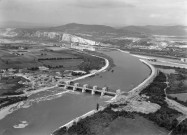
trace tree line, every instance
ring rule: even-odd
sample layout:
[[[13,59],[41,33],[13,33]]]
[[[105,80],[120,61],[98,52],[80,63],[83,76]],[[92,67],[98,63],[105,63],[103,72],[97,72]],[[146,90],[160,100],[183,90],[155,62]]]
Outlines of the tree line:
[[[82,59],[78,57],[72,58],[74,57],[70,58],[63,58],[57,57],[59,58],[38,58],[38,61],[49,60],[63,60],[76,59]]]

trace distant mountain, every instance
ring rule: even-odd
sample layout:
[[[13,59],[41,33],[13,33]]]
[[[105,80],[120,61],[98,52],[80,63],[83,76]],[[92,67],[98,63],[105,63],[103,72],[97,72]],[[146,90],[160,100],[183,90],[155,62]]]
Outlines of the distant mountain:
[[[46,38],[61,40],[60,39],[63,33],[65,33],[73,35],[82,38],[95,41],[100,42],[117,38],[121,37],[122,40],[125,37],[146,37],[150,35],[158,35],[179,36],[187,36],[187,27],[185,26],[150,26],[152,25],[144,26],[128,26],[120,28],[115,28],[110,26],[100,25],[90,25],[84,24],[70,23],[68,24],[55,27],[44,27],[26,28],[19,28],[12,30],[20,37],[30,37],[28,38],[35,37],[47,39]],[[32,24],[27,24],[27,26],[32,26]]]
[[[92,25],[80,24],[74,23],[70,23],[68,24],[56,27],[53,27],[53,29],[60,30],[60,31],[73,32],[107,32],[107,33],[111,32],[115,32],[119,31],[117,32],[121,31],[109,26],[101,25]]]
[[[143,34],[150,35],[154,34],[155,35],[160,35],[179,36],[183,36],[187,35],[187,26],[175,25],[177,26],[156,26],[152,25],[142,26],[128,26],[120,28],[115,28],[110,26],[100,25],[89,25],[83,24],[72,23],[68,24],[56,27],[52,27],[51,29],[53,30],[62,31],[68,33],[74,33],[72,34],[79,33],[85,33],[97,36],[103,36],[104,34],[112,36],[111,35],[131,36],[135,36]]]
[[[175,25],[177,26],[156,26],[148,25],[146,26],[129,26],[121,28],[119,29],[122,29],[126,31],[127,30],[134,32],[144,33],[147,34],[162,35],[177,36],[187,36],[187,26]]]
[[[103,39],[103,38],[107,38],[123,36],[140,36],[140,33],[138,32],[133,32],[128,30],[118,29],[110,26],[102,25],[90,25],[84,24],[70,23],[68,24],[56,27],[52,27],[49,29],[47,30],[54,31],[58,31],[66,33],[74,34],[81,37],[90,39],[94,40],[93,39],[97,41]]]

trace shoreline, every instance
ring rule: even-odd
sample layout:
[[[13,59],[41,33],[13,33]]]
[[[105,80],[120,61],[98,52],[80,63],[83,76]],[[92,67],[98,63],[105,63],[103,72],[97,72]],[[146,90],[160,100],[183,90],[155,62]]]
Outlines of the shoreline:
[[[79,80],[84,79],[91,76],[101,72],[104,72],[109,66],[109,62],[107,58],[106,60],[106,58],[94,55],[90,55],[93,56],[98,57],[104,59],[105,61],[105,67],[104,65],[101,69],[97,70],[96,71],[82,76],[75,78],[71,80],[68,81],[75,81]]]
[[[149,62],[154,65],[171,66],[169,67],[178,67],[187,69],[187,64],[183,63],[179,63],[171,61],[168,61],[169,60],[174,60],[174,59],[169,59],[169,57],[167,61],[167,58],[163,58],[154,56],[150,56],[144,55],[134,54],[130,53],[132,56],[143,59],[156,59],[158,60],[154,62],[150,61]]]
[[[16,110],[12,109],[18,106],[20,106],[24,104],[23,101],[21,101],[16,103],[15,103],[7,106],[0,109],[0,120],[1,120],[7,116],[8,115],[15,111]]]
[[[142,59],[139,59],[141,62],[148,66],[151,71],[151,73],[148,78],[147,78],[137,86],[128,92],[128,93],[132,95],[133,94],[134,96],[135,92],[137,94],[140,94],[136,92],[139,92],[151,83],[156,76],[157,75],[157,71],[156,68],[146,61]]]
[[[95,72],[90,73],[76,78],[68,80],[69,81],[75,81],[87,78],[88,77],[94,75],[98,73],[103,72],[109,67],[109,62],[106,58],[94,55],[90,55],[92,56],[101,58],[105,60],[105,66],[104,66],[100,69],[95,71]],[[7,106],[0,109],[0,120],[4,118],[8,115],[12,113],[13,111],[11,112],[10,110],[14,107],[18,105],[24,101],[20,101],[22,102],[18,102]],[[46,90],[51,89],[58,87],[58,84],[57,84],[53,86],[40,88],[34,91],[31,91],[31,92],[20,95],[12,96],[14,95],[10,96],[7,97],[12,97],[27,96],[31,96],[33,94],[37,94],[35,93],[41,92]]]
[[[142,59],[138,58],[141,62],[147,66],[148,66],[148,67],[151,71],[150,75],[139,84],[137,86],[133,88],[129,91],[127,93],[132,95],[135,95],[135,93],[138,94],[137,92],[138,92],[143,89],[147,86],[153,81],[157,74],[157,71],[155,67],[146,61]],[[117,49],[119,51],[125,53],[127,53],[132,56],[134,55],[128,52],[123,50]],[[116,101],[117,96],[114,97],[108,101],[106,102],[110,102],[109,103],[114,101],[115,99]],[[124,92],[122,92],[124,93],[120,93],[123,94],[127,92]]]
[[[140,59],[139,60],[147,66],[148,66],[151,71],[151,74],[137,86],[128,92],[131,95],[139,94],[140,91],[147,86],[153,81],[157,74],[157,72],[156,68],[155,68],[149,63],[144,60]],[[90,111],[74,119],[73,119],[67,123],[61,126],[52,132],[51,135],[53,135],[54,132],[64,127],[68,127],[68,128],[72,126],[74,122],[78,122],[81,119],[83,119],[87,117],[88,116],[95,115],[93,114],[97,112],[100,111],[100,110],[97,111],[93,109],[93,110]],[[106,102],[110,103],[115,101],[116,99],[117,101],[118,96],[116,96],[107,101]],[[131,56],[133,55],[125,51],[118,49],[117,50],[121,52],[130,54]],[[121,94],[123,94],[122,92]]]
[[[173,120],[172,115],[176,115],[180,114],[181,111],[183,115],[186,114],[186,109],[183,113],[184,110],[180,108],[176,109],[175,107],[180,107],[182,107],[178,105],[180,103],[174,102],[174,103],[172,102],[174,106],[175,106],[174,108],[168,103],[167,96],[165,100],[158,99],[151,103],[155,103],[159,105],[165,103],[163,106],[161,105],[163,108],[158,111],[159,112],[154,113],[153,116],[160,116],[161,113],[162,115],[162,111],[166,113],[167,114],[166,116],[172,117],[172,121],[174,121],[178,119],[174,119]],[[81,117],[84,116],[88,113],[85,114],[71,121],[63,126],[62,126],[51,134],[52,135],[59,135],[59,133],[68,132],[70,127],[70,131],[72,131],[72,129],[79,131],[79,130],[82,120],[83,119],[90,120],[90,117],[95,117],[99,118],[101,117],[93,114],[87,116],[89,117],[84,118]],[[151,121],[155,124],[161,127],[157,120],[151,119],[149,118],[153,115],[152,114],[147,115],[143,113],[138,113],[139,115],[144,117],[144,118],[149,120],[150,121]],[[165,129],[170,133],[171,133],[169,129],[171,126],[175,126],[175,123],[171,122],[173,123],[170,122],[168,126],[165,122],[167,122],[168,117],[166,117],[162,123],[165,123],[167,125],[162,128]],[[155,81],[162,83],[163,83],[163,80],[158,78]],[[154,93],[155,94],[157,92],[152,91],[152,93]],[[184,120],[184,119],[179,122],[179,124]],[[146,93],[145,90],[144,93]],[[96,109],[95,112],[97,112]],[[152,64],[151,66],[153,67]],[[185,118],[187,121],[186,117]],[[84,129],[83,127],[82,130]],[[154,99],[153,97],[152,101],[153,99]],[[92,111],[94,111],[93,109]],[[103,117],[105,117],[104,115]],[[81,119],[79,119],[80,117]],[[92,120],[94,120],[93,118]],[[86,124],[85,122],[84,124]],[[165,84],[165,81],[164,82]],[[154,98],[154,95],[153,96]],[[160,102],[162,103],[159,103]],[[177,103],[177,106],[176,104]],[[86,128],[86,125],[85,126]]]
[[[106,59],[106,58],[94,55],[91,56],[93,56],[101,58],[105,60],[105,67],[104,65],[101,69],[97,70],[96,71],[82,76],[72,79],[68,80],[70,81],[74,81],[84,79],[88,77],[104,71],[106,71],[107,67],[108,69],[109,63],[108,59]],[[152,79],[152,76],[150,74],[146,79],[137,86],[131,90],[129,92],[133,90],[134,91],[140,87],[141,87],[147,83],[147,79],[148,81],[151,77]],[[33,91],[33,93],[31,94],[30,92],[29,96],[31,95],[45,90],[53,88],[58,87],[57,84],[55,86],[51,86],[50,88],[49,87],[45,87],[37,90],[38,91]],[[143,63],[148,66],[151,70],[151,74],[153,73],[152,68],[143,60],[139,60]],[[7,111],[8,114],[7,115],[13,112],[9,112],[10,108],[11,110],[11,106],[9,107],[8,105],[7,107],[8,109],[6,110],[6,107],[4,108],[6,111],[5,112]],[[70,123],[76,119],[78,118],[76,118],[74,119],[66,124],[65,125],[67,125],[69,123]],[[118,51],[120,51],[126,53],[128,53],[119,49]],[[15,105],[21,103],[19,102],[17,103],[15,103]],[[84,114],[78,117],[84,116],[86,115]],[[108,101],[112,101],[113,98],[112,98]],[[90,112],[94,111],[95,110],[91,110]],[[86,114],[91,114],[87,112]],[[59,127],[61,128],[64,126]],[[1,114],[1,109],[0,112]],[[12,105],[14,105],[13,103]],[[5,116],[6,118],[6,115]]]
[[[122,52],[130,54],[132,56],[143,59],[156,59],[159,61],[155,62],[149,61],[151,64],[156,65],[167,66],[174,67],[178,67],[187,69],[187,63],[182,62],[179,60],[178,59],[178,63],[176,59],[168,57],[168,58],[163,57],[159,56],[154,56],[154,55],[152,56],[144,54],[137,54],[132,52],[119,49],[116,49]]]

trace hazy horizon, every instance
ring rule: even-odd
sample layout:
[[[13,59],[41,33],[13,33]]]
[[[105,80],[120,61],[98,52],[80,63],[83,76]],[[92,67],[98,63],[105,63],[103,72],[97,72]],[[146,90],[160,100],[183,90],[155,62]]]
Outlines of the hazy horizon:
[[[168,26],[171,25],[187,25],[187,1],[183,0],[156,0],[158,1],[152,0],[31,0],[0,0],[0,25],[9,22],[17,22],[43,25],[46,26],[54,26],[63,25],[69,23],[92,24],[113,26],[117,27],[120,26],[139,25],[137,26],[154,25]]]

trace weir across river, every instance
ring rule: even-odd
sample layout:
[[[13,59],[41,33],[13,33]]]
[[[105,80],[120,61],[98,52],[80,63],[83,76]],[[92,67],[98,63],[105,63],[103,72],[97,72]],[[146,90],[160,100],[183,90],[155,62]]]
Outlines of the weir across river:
[[[63,87],[65,89],[76,91],[81,91],[83,94],[84,92],[91,93],[92,95],[96,94],[100,94],[98,95],[103,96],[105,95],[114,97],[115,96],[120,94],[120,89],[116,90],[116,92],[111,92],[107,91],[107,87],[99,88],[95,85],[96,86],[91,87],[93,86],[88,86],[88,84],[85,84],[81,86],[79,83],[74,83],[67,81],[68,82],[63,82],[59,84],[59,87]]]

